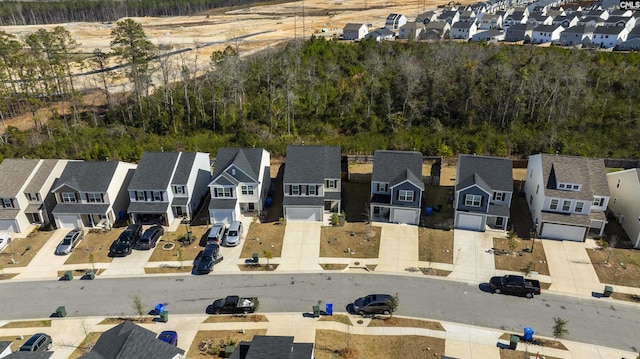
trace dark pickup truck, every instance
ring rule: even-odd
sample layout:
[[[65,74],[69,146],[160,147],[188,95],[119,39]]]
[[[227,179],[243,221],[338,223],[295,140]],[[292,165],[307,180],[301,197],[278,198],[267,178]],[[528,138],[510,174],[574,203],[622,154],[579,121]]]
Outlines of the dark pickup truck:
[[[252,313],[256,310],[257,304],[257,298],[253,297],[228,296],[223,299],[218,299],[213,302],[212,307],[212,314],[245,314]]]
[[[508,294],[512,294],[524,296],[528,298],[533,298],[533,296],[541,293],[540,283],[538,280],[526,279],[522,276],[512,275],[507,275],[501,276],[492,277],[490,281],[490,286],[493,293],[499,294],[503,293]]]

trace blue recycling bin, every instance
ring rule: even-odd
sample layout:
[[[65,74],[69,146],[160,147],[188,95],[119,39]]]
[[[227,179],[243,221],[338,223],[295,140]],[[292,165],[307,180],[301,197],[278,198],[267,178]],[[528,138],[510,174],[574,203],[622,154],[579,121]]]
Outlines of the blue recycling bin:
[[[272,198],[271,197],[267,197],[265,201],[266,208],[267,207],[271,207],[272,202]]]
[[[524,330],[524,335],[523,337],[524,341],[530,342],[533,341],[533,337],[534,331],[533,329],[529,327],[525,327]]]
[[[154,310],[157,315],[161,315],[164,311],[164,304],[160,303],[155,306]]]
[[[324,306],[326,307],[325,309],[326,315],[332,316],[333,308],[333,307],[331,303],[328,303]]]
[[[426,216],[428,216],[428,217],[432,215],[433,211],[433,208],[431,207],[427,207],[426,210]]]

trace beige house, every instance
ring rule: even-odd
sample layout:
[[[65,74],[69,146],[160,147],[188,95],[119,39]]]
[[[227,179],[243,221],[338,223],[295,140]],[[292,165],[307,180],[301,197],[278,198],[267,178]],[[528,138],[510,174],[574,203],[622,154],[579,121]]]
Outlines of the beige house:
[[[626,170],[609,173],[607,175],[607,179],[611,196],[609,202],[609,209],[615,216],[626,232],[635,248],[640,248],[640,169],[635,168]]]

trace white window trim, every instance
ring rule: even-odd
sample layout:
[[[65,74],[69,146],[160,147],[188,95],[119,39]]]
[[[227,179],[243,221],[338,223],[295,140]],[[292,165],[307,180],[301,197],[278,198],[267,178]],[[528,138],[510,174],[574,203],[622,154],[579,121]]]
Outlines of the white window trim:
[[[550,210],[557,210],[559,205],[559,200],[557,199],[551,199],[549,206]],[[554,206],[554,200],[555,202],[555,209]]]
[[[300,186],[298,185],[292,185],[291,188],[291,195],[298,196],[300,195]]]
[[[103,203],[102,196],[102,194],[100,193],[87,193],[87,202],[90,203]]]
[[[414,200],[414,191],[410,190],[399,190],[398,200],[400,201],[407,202],[413,202]]]
[[[308,188],[309,195],[313,195],[313,196],[317,195],[317,190],[316,185],[309,185]]]
[[[67,203],[76,203],[77,201],[77,199],[75,193],[71,192],[62,192],[61,195],[62,202]]]
[[[143,191],[135,191],[136,201],[145,201],[145,192]]]
[[[467,194],[466,196],[465,194],[465,206],[472,207],[481,207],[482,200],[482,196],[480,195]]]
[[[162,192],[158,191],[153,191],[153,197],[152,195],[153,201],[162,201]]]
[[[241,191],[242,195],[254,195],[254,186],[252,185],[242,185],[241,187]]]
[[[325,181],[328,189],[329,188],[333,189],[337,188],[337,180],[333,179],[329,179]]]

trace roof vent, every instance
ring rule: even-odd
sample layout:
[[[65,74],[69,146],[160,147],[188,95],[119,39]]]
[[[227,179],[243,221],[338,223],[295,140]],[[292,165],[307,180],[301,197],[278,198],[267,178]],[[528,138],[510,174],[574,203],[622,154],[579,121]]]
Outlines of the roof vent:
[[[231,173],[234,177],[236,174],[236,169],[234,168],[231,169]]]

